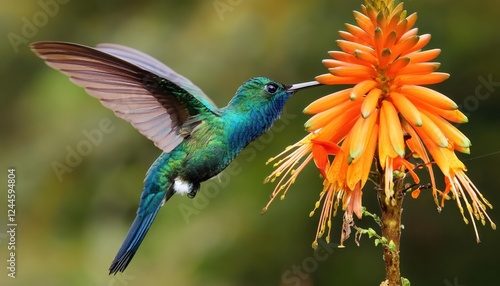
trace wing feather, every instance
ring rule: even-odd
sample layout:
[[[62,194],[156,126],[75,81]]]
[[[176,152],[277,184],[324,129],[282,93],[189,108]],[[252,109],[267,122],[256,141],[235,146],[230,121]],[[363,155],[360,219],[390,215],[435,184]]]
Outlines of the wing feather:
[[[187,119],[204,112],[218,115],[218,108],[200,89],[187,79],[152,57],[130,48],[112,44],[101,44],[94,48],[70,43],[56,42],[38,42],[31,45],[33,51],[51,67],[68,76],[72,82],[84,88],[90,95],[99,99],[104,106],[114,111],[117,116],[129,122],[142,134],[153,141],[155,145],[167,153],[183,141],[184,137],[179,130]]]

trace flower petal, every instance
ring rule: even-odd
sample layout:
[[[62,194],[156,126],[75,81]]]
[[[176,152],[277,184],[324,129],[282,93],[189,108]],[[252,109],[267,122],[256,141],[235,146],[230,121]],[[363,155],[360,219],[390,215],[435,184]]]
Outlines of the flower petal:
[[[363,117],[364,118],[368,118],[366,117],[370,116],[377,106],[382,92],[379,88],[374,88],[369,91],[361,106],[361,113]]]
[[[335,107],[344,102],[349,101],[349,96],[353,88],[348,88],[322,97],[314,101],[305,108],[303,112],[306,114],[314,114],[322,112]]]
[[[406,54],[406,50],[407,51],[417,44],[419,40],[419,36],[413,36],[407,39],[406,39],[400,43],[396,43],[396,44],[391,50],[391,59],[392,61],[399,57],[400,55],[405,54]]]
[[[450,141],[456,144],[461,147],[466,148],[470,148],[471,144],[470,140],[461,132],[447,121],[441,117],[427,111],[423,111],[436,125],[444,134],[448,139]]]
[[[440,147],[445,149],[448,145],[448,141],[446,137],[441,130],[425,113],[421,113],[422,121],[422,126],[418,127],[416,127],[417,132],[420,130],[426,134],[432,141]],[[419,132],[420,136],[422,135]]]
[[[377,145],[378,129],[378,124],[375,124],[370,134],[367,138],[368,142],[366,146],[365,154],[358,159],[353,161],[349,166],[347,170],[347,186],[352,190],[361,180],[361,188],[364,186],[368,179],[369,174],[372,164],[375,151]]]
[[[376,86],[377,86],[377,82],[373,80],[364,80],[355,85],[351,92],[350,97],[351,100],[355,100],[359,97],[363,96],[369,91]]]
[[[438,69],[440,67],[440,63],[431,62],[427,62],[425,63],[420,63],[410,64],[403,68],[398,71],[397,72],[398,75],[409,74],[413,74],[422,75],[431,73]]]
[[[367,54],[366,58],[367,57],[371,56],[375,61],[376,64],[377,60],[373,54],[371,53],[367,53],[360,50],[356,50],[355,49],[354,54],[350,54],[340,51],[329,51],[328,53],[333,59],[344,62],[354,64],[370,66],[370,68],[373,64],[371,62],[367,61],[363,58],[362,57],[358,58],[357,54],[362,53],[363,55]]]
[[[323,127],[330,122],[336,119],[337,117],[346,112],[346,110],[350,109],[354,106],[352,101],[346,101],[336,106],[319,113],[310,118],[304,125],[307,131],[311,132],[318,129]]]
[[[399,80],[398,84],[401,85],[425,85],[439,83],[449,78],[449,74],[445,73],[442,73],[434,72],[424,76],[420,75],[401,75],[396,78]]]
[[[405,146],[404,142],[402,129],[398,115],[396,110],[394,106],[390,101],[385,100],[382,102],[381,115],[385,118],[386,126],[388,129],[390,141],[394,150],[399,156],[404,157],[405,153]]]
[[[373,41],[368,33],[367,33],[362,29],[357,26],[349,24],[346,23],[345,26],[347,31],[356,38],[356,40],[368,45],[373,44]]]
[[[364,45],[359,43],[342,40],[337,40],[336,42],[339,47],[345,52],[353,55],[355,50],[360,50],[369,53],[374,53],[375,51],[372,47]]]
[[[421,49],[426,45],[428,44],[431,38],[431,35],[429,34],[424,34],[419,36],[419,40],[418,43],[411,48],[405,51],[402,55],[406,55],[413,52],[417,51]]]
[[[419,86],[409,85],[405,85],[407,86],[403,86],[399,89],[400,93],[401,93],[411,98],[415,98],[420,101],[427,103],[442,109],[452,110],[458,108],[457,104],[452,100],[446,96],[438,92],[428,88]],[[412,76],[417,78],[421,76],[419,76]]]
[[[376,73],[374,69],[366,66],[360,65],[351,65],[349,66],[343,66],[339,67],[329,68],[329,72],[335,76],[346,77],[358,77],[362,74],[364,78],[366,75],[371,76],[376,76]]]
[[[407,57],[401,57],[396,60],[391,64],[389,66],[386,72],[386,75],[389,76],[394,76],[395,74],[399,73],[399,71],[405,67],[410,63],[410,59]]]
[[[323,75],[316,76],[314,79],[322,84],[328,85],[345,84],[355,84],[359,82],[359,78],[357,77],[340,77],[334,76],[330,74],[321,74]]]
[[[422,119],[420,115],[420,112],[415,106],[407,97],[402,94],[395,92],[391,92],[390,97],[392,102],[405,119],[412,123],[412,125],[418,126],[422,126]]]
[[[354,52],[354,56],[358,59],[364,62],[369,65],[374,66],[376,65],[378,61],[376,57],[371,53],[369,53],[359,50],[355,50]]]
[[[399,155],[394,151],[394,149],[390,140],[390,130],[388,127],[386,117],[382,115],[382,111],[379,117],[379,126],[378,147],[378,151],[379,163],[383,169],[385,169],[385,165],[387,161],[387,158],[393,158]]]
[[[410,58],[410,63],[417,63],[426,62],[434,59],[440,54],[441,50],[439,49],[433,49],[429,50],[417,52],[414,52],[406,55],[406,57]]]
[[[360,117],[352,129],[351,134],[351,143],[349,151],[350,159],[354,160],[364,153],[374,126],[378,118],[378,110],[376,109],[368,118],[364,118]]]
[[[372,35],[374,28],[374,27],[370,19],[365,15],[357,11],[353,11],[354,17],[356,22],[360,28],[370,35]]]

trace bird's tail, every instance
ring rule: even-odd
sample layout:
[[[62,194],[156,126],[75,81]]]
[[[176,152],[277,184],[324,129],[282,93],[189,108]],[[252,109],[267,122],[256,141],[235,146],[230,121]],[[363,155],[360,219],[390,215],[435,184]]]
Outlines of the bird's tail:
[[[160,208],[174,193],[173,188],[168,188],[168,192],[162,191],[157,191],[145,190],[142,195],[140,205],[135,219],[129,230],[127,235],[123,243],[109,269],[109,274],[115,274],[118,272],[123,272],[126,268],[134,256],[147,233],[157,214]],[[153,188],[157,187],[156,184]]]

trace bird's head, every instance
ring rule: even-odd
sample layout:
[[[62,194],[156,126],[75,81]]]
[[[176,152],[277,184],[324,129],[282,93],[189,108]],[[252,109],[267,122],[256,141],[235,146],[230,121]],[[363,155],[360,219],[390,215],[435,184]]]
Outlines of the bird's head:
[[[291,97],[296,92],[304,88],[320,85],[321,84],[315,81],[290,85],[286,85],[264,77],[255,77],[245,82],[240,86],[231,102],[229,103],[228,108],[236,108],[244,112],[253,110],[257,108],[261,108],[266,107],[274,109],[279,109],[280,113],[287,99]]]

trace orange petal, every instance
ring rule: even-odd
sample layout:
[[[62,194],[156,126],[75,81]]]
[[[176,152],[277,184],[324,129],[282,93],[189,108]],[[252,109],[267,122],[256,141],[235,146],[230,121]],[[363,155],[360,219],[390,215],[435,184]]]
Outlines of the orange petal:
[[[349,41],[353,42],[357,40],[357,38],[355,36],[348,32],[344,31],[338,31],[340,37],[347,41]]]
[[[410,59],[406,57],[403,57],[399,58],[390,64],[386,72],[387,77],[388,76],[392,76],[395,74],[399,73],[399,71],[405,67],[410,63]]]
[[[336,144],[330,142],[317,140],[318,139],[311,139],[311,143],[318,145],[321,145],[327,154],[331,155],[335,155],[339,153],[341,150],[341,148]]]
[[[438,114],[444,118],[452,122],[459,123],[466,123],[468,122],[468,118],[460,111],[457,109],[455,110],[443,110],[436,113]]]
[[[415,98],[420,101],[434,106],[438,108],[450,110],[457,109],[458,107],[455,102],[443,94],[428,88],[419,86],[411,85],[401,86],[400,91],[401,93],[409,97],[409,99]]]
[[[470,140],[461,132],[447,121],[441,117],[427,111],[423,111],[436,125],[444,134],[448,139],[450,141],[456,144],[461,147],[466,148],[470,148],[471,144]]]
[[[388,24],[388,19],[383,11],[379,10],[378,12],[377,10],[377,15],[376,20],[377,28],[386,28]]]
[[[396,44],[397,40],[397,34],[393,29],[387,36],[385,42],[384,47],[390,49],[392,49],[395,44]]]
[[[418,52],[414,52],[407,55],[406,56],[410,58],[410,63],[415,63],[426,62],[434,59],[440,54],[441,50],[439,49],[432,49],[430,50]]]
[[[373,161],[375,150],[377,145],[378,129],[378,124],[375,124],[370,135],[368,137],[368,142],[364,154],[358,159],[353,161],[349,166],[347,170],[347,186],[352,189],[357,183],[361,181],[361,187],[364,186],[368,178],[369,174]]]
[[[374,111],[378,104],[379,99],[382,92],[379,88],[374,88],[370,90],[363,102],[361,106],[361,113],[364,119],[371,115],[373,111]]]
[[[366,147],[365,155],[362,160],[361,159],[359,163],[357,163],[361,165],[361,187],[362,187],[366,184],[373,162],[375,152],[378,140],[379,128],[378,124],[376,123],[369,138],[371,138],[370,139]]]
[[[349,96],[353,88],[348,88],[322,97],[314,101],[305,108],[303,112],[306,114],[314,114],[325,111],[338,105],[345,101],[350,101]]]
[[[374,32],[374,45],[375,51],[379,54],[380,54],[384,47],[384,39],[385,39],[383,31],[380,27],[380,26],[376,28]]]
[[[385,69],[390,61],[392,62],[394,60],[391,60],[392,56],[392,54],[391,49],[387,48],[384,48],[381,53],[379,57],[379,63],[378,68],[381,69]]]
[[[360,50],[355,50],[354,52],[354,56],[358,59],[370,65],[376,66],[378,62],[377,58],[371,53],[367,53]]]
[[[454,150],[455,150],[462,153],[466,154],[470,154],[470,148],[468,147],[462,147],[458,145],[454,145]]]
[[[446,137],[442,131],[439,128],[429,117],[424,114],[426,113],[421,113],[422,121],[422,126],[418,127],[416,127],[417,132],[420,130],[426,134],[432,141],[440,147],[445,149],[448,145],[448,141]]]
[[[340,61],[332,59],[325,59],[323,60],[322,61],[323,65],[328,68],[333,68],[345,66],[351,66],[354,64],[348,62]]]
[[[357,77],[340,77],[334,76],[330,74],[323,74],[318,76],[317,77],[316,75],[315,80],[323,84],[329,85],[346,84],[355,84],[359,82],[359,78]]]
[[[378,118],[378,110],[376,109],[369,118],[364,118],[360,117],[352,129],[351,133],[351,144],[349,150],[349,154],[351,159],[355,159],[362,155],[365,150],[367,145],[373,128]]]
[[[387,161],[387,158],[393,158],[398,156],[393,147],[391,143],[389,135],[390,131],[387,125],[387,121],[385,116],[379,115],[379,126],[378,147],[379,163],[383,169],[385,169],[385,165]]]
[[[401,85],[425,85],[439,83],[449,78],[449,74],[445,73],[442,73],[435,72],[425,75],[403,75],[396,77],[399,81],[398,83]]]
[[[395,60],[397,58],[401,55],[406,53],[406,51],[407,51],[417,44],[419,40],[419,36],[413,36],[406,39],[400,43],[397,43],[391,50],[391,61]]]
[[[411,29],[414,25],[417,19],[417,13],[415,13],[417,12],[413,13],[407,17],[406,16],[406,20],[408,21],[407,27],[406,25],[406,30],[407,30]]]
[[[364,60],[358,59],[357,56],[355,57],[356,54],[361,53],[372,55],[373,58],[375,56],[370,53],[366,53],[359,50],[355,50],[353,55],[344,52],[338,51],[329,51],[328,53],[333,59],[349,63],[356,64],[364,65],[368,66],[372,66],[371,62],[367,62]]]
[[[312,144],[312,149],[313,159],[315,164],[318,169],[323,177],[326,178],[326,170],[328,163],[329,165],[328,155],[324,147],[320,145],[316,144]]]
[[[406,28],[408,24],[408,20],[406,19],[402,19],[404,20],[399,21],[394,31],[396,34],[398,41],[401,37],[407,30]]]
[[[376,19],[376,13],[374,9],[370,6],[368,6],[368,7],[363,4],[361,4],[361,10],[363,14],[369,17],[371,21],[375,21],[373,20]]]
[[[307,131],[311,132],[323,127],[330,122],[335,120],[340,115],[344,113],[348,110],[353,106],[353,101],[345,101],[340,104],[329,109],[321,112],[315,115],[308,120],[304,125]]]
[[[412,123],[412,125],[418,126],[422,126],[422,119],[419,111],[411,101],[405,96],[399,93],[395,92],[391,92],[390,97],[393,103],[398,110],[406,120]]]
[[[374,69],[363,65],[351,65],[349,66],[343,66],[339,67],[329,68],[329,72],[335,76],[344,77],[356,77],[363,76],[361,77],[371,76],[375,77],[376,73]]]
[[[404,33],[400,38],[398,42],[398,44],[401,43],[410,38],[417,36],[418,32],[418,28],[414,28],[412,29],[407,29]]]
[[[442,109],[437,107],[431,103],[425,102],[412,97],[413,98],[409,98],[412,103],[420,110],[420,109],[424,109],[441,116],[447,120],[453,122],[460,123],[464,123],[468,122],[468,118],[461,112],[457,109],[453,110],[448,110]]]
[[[375,27],[374,28],[373,24],[369,18],[361,13],[357,11],[353,11],[354,17],[356,22],[360,28],[370,35],[372,35],[373,32]]]
[[[392,11],[390,16],[387,18],[391,20],[388,21],[387,27],[384,28],[385,31],[393,31],[397,26],[397,25],[401,19],[401,16],[403,3],[399,3],[397,7]],[[400,8],[401,5],[401,10]]]
[[[358,119],[358,116],[351,115],[356,112],[351,112],[351,114],[344,114],[335,120],[329,123],[324,127],[318,131],[318,136],[315,138],[319,139],[337,144],[341,141],[347,136]]]
[[[429,133],[425,131],[422,127],[415,127],[414,129],[418,135],[418,138],[420,138],[425,146],[440,169],[445,176],[449,175],[450,168],[445,159],[441,150],[445,150],[448,148],[443,148],[437,145],[434,141],[429,135]]]
[[[406,51],[401,55],[404,55],[417,51],[421,49],[426,45],[428,44],[431,38],[431,35],[429,34],[424,34],[419,36],[419,40],[418,43],[411,48]]]
[[[352,105],[341,114],[334,120],[330,122],[317,132],[316,140],[324,141],[328,141],[336,144],[346,137],[346,136],[352,128],[356,121],[359,117],[359,111],[360,101],[355,101]]]
[[[369,34],[367,33],[362,29],[357,26],[349,24],[345,24],[345,26],[348,32],[351,34],[356,37],[357,41],[360,41],[365,44],[369,45],[373,44],[373,41]]]
[[[351,92],[350,97],[351,100],[355,100],[360,97],[364,96],[367,92],[374,88],[377,84],[377,82],[373,80],[364,80],[354,86]]]
[[[390,141],[394,150],[399,156],[404,157],[405,153],[405,147],[403,134],[402,129],[398,115],[396,110],[394,106],[390,101],[384,100],[383,102],[382,100],[381,116],[384,116],[386,121],[386,125],[388,129]]]
[[[390,18],[395,18],[399,21],[401,17],[401,12],[403,12],[403,6],[404,6],[402,2],[395,7],[393,9],[391,13]]]
[[[348,166],[347,157],[348,155],[345,151],[344,153],[340,152],[339,153],[334,159],[330,167],[327,172],[327,180],[331,182],[345,182],[346,180],[347,170]],[[342,144],[341,148],[345,148],[345,146],[349,146],[349,137],[348,135]]]
[[[439,68],[440,64],[441,63],[433,62],[424,62],[426,63],[422,63],[410,64],[403,68],[397,71],[398,76],[399,75],[406,74],[420,74],[418,75],[428,74],[433,72]]]
[[[339,47],[345,52],[353,55],[355,50],[360,50],[369,53],[373,53],[375,52],[373,48],[359,43],[346,41],[344,40],[337,40],[336,42]]]

